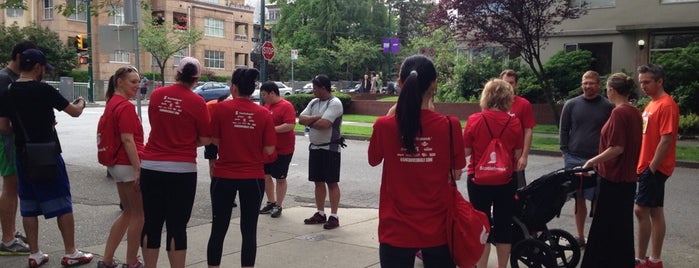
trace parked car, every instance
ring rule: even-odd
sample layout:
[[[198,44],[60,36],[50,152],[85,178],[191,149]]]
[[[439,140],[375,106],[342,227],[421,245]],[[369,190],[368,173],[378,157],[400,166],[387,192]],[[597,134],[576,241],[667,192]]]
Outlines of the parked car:
[[[295,90],[295,93],[298,94],[311,94],[313,89],[313,84],[311,83],[307,83],[307,84],[303,86],[303,88]]]
[[[278,81],[274,81],[274,83],[278,86],[279,90],[280,96],[287,96],[293,94],[294,94],[293,89],[289,87],[283,83]],[[255,101],[259,101],[260,99],[260,92],[259,85],[262,85],[260,84],[259,83],[257,87],[251,96],[251,99]]]
[[[355,85],[350,85],[349,87],[341,89],[341,92],[346,93],[352,93],[359,92],[359,90],[361,86],[361,84],[353,84]]]
[[[208,101],[216,99],[223,95],[230,94],[230,87],[224,83],[220,82],[206,82],[201,85],[196,87],[193,91],[197,94],[201,96],[204,100],[208,102]]]

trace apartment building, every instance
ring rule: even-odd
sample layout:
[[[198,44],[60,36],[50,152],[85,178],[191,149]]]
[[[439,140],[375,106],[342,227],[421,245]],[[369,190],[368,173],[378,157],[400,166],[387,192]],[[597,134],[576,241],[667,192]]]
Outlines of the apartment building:
[[[557,51],[582,49],[590,51],[597,60],[594,67],[596,71],[605,74],[622,70],[635,71],[636,66],[654,61],[653,57],[677,47],[683,47],[692,42],[699,42],[699,0],[571,0],[572,3],[579,5],[585,1],[588,14],[577,19],[565,21],[557,27],[557,32],[549,38],[549,43],[542,53],[542,58],[546,60]]]
[[[174,81],[176,67],[180,59],[189,55],[199,59],[202,63],[205,73],[221,76],[230,76],[236,66],[251,66],[250,53],[253,48],[253,16],[254,8],[244,4],[244,0],[205,0],[195,1],[151,0],[152,15],[173,23],[174,27],[181,30],[198,29],[204,32],[204,38],[196,44],[178,53],[167,61],[165,72],[165,81]],[[118,67],[137,64],[133,48],[121,49],[113,44],[114,38],[108,34],[100,35],[100,27],[108,26],[129,30],[131,23],[124,20],[124,6],[112,6],[112,15],[101,9],[97,17],[91,17],[92,39],[92,52],[93,72],[97,96],[110,76]],[[0,21],[6,25],[16,23],[21,27],[34,23],[58,33],[59,37],[67,43],[75,39],[76,35],[87,33],[87,12],[78,8],[69,18],[57,13],[56,5],[68,3],[73,6],[86,5],[83,0],[66,0],[65,3],[52,0],[29,0],[27,4],[28,9],[7,9],[0,17]],[[150,53],[142,51],[139,54],[139,64],[138,69],[142,72],[160,72]],[[87,71],[87,64],[81,64],[79,68]],[[100,45],[111,48],[105,52]],[[80,57],[76,53],[76,61]],[[117,2],[122,5],[125,1]]]

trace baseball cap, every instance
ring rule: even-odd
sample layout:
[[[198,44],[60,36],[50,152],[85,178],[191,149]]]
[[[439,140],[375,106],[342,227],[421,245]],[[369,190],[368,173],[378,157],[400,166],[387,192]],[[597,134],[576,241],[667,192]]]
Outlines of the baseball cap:
[[[20,62],[21,66],[33,66],[38,63],[45,66],[48,71],[52,71],[56,69],[52,65],[48,63],[44,54],[41,50],[37,49],[27,49],[20,54]]]
[[[178,65],[177,68],[177,72],[182,74],[184,66],[188,64],[192,64],[196,66],[197,70],[196,74],[192,77],[200,77],[201,73],[201,65],[199,61],[195,58],[191,57],[185,57],[180,60]]]
[[[312,81],[313,85],[318,87],[322,87],[330,91],[331,89],[331,81],[327,75],[322,74],[315,76],[315,77]]]

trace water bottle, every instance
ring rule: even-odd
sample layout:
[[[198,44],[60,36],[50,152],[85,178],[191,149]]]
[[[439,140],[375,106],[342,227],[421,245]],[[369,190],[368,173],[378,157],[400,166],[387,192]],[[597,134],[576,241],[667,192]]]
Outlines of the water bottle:
[[[309,137],[310,127],[306,126],[304,130],[304,135],[305,137]]]

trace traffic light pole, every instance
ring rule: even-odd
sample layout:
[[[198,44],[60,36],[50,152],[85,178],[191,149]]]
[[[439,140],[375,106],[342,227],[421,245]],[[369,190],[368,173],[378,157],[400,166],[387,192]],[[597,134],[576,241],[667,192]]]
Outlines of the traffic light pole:
[[[260,36],[259,43],[261,44],[265,42],[265,6],[265,0],[260,0],[260,26],[259,30],[260,32]],[[266,80],[266,66],[267,60],[264,58],[263,53],[263,49],[261,45],[260,46],[260,74],[259,81],[261,82],[265,82]]]
[[[92,56],[92,36],[91,29],[92,31],[91,22],[91,11],[90,13],[91,5],[91,0],[86,0],[87,18],[86,17],[87,29],[87,40],[82,40],[88,42],[88,51],[87,49],[88,57],[88,100],[90,103],[94,103],[94,97],[93,76],[93,70],[92,63],[93,61]]]

